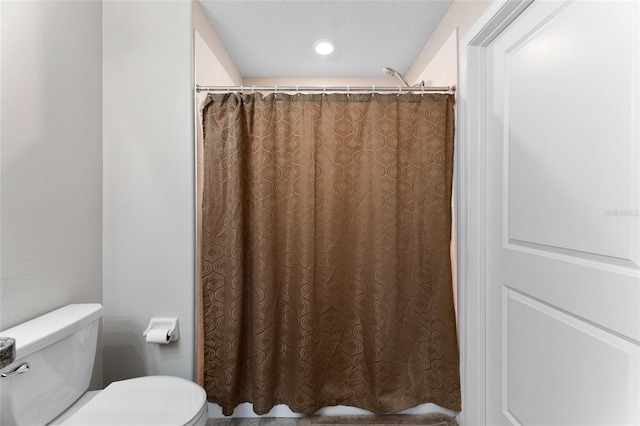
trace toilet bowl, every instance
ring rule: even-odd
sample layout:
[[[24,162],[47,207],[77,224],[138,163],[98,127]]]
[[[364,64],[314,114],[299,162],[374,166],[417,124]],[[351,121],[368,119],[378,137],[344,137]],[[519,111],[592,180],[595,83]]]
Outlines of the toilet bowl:
[[[13,337],[16,341],[16,360],[0,371],[0,424],[4,426],[107,426],[205,426],[207,419],[207,406],[206,395],[202,387],[184,378],[165,376],[148,376],[113,382],[103,390],[87,392],[94,364],[99,319],[103,310],[100,304],[77,304],[69,305],[4,331],[0,333],[0,337]]]
[[[194,383],[178,377],[160,376],[143,377],[114,382],[101,391],[88,393],[48,426],[124,425],[173,426],[205,426],[207,419],[207,408],[206,395],[203,389]]]

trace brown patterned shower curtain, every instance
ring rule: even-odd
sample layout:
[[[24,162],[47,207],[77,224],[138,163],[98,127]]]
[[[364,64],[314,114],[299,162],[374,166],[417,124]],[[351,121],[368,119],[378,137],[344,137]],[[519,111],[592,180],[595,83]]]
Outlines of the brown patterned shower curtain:
[[[226,416],[241,402],[252,402],[256,413],[265,414],[276,404],[286,404],[295,412],[310,414],[327,405],[349,405],[377,412],[397,412],[429,401],[454,410],[460,410],[458,353],[451,281],[450,245],[454,110],[454,96],[446,94],[297,94],[233,94],[209,95],[203,114],[201,260],[202,333],[201,346],[203,383],[210,401],[221,405]]]

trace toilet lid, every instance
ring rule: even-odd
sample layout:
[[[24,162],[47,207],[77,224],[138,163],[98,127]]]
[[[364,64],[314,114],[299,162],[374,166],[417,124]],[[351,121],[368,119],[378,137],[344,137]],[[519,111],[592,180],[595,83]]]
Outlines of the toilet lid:
[[[189,424],[206,406],[206,393],[201,387],[190,381],[178,377],[158,376],[150,376],[114,382],[109,385],[68,420],[65,425],[72,426],[101,425],[152,426],[176,426]]]

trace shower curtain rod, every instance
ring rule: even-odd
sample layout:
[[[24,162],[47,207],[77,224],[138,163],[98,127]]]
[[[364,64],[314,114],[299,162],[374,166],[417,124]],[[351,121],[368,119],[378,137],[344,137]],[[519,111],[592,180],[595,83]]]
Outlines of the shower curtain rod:
[[[396,93],[405,92],[417,92],[421,93],[432,92],[455,92],[456,86],[427,87],[423,86],[413,86],[409,87],[397,86],[276,86],[204,86],[196,85],[196,92],[216,92],[220,93],[227,92],[306,92],[326,93],[331,92],[353,93],[372,92],[392,92]]]

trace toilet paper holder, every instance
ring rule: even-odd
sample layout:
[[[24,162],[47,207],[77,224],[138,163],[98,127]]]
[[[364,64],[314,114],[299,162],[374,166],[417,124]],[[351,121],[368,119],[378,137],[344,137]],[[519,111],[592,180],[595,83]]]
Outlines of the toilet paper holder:
[[[147,342],[160,343],[168,343],[179,339],[179,325],[178,318],[161,318],[155,317],[150,319],[149,325],[145,331],[144,330],[143,336],[147,337]],[[164,336],[166,332],[166,342],[158,342],[149,339],[149,333],[153,330],[153,335],[157,335],[160,331]]]

